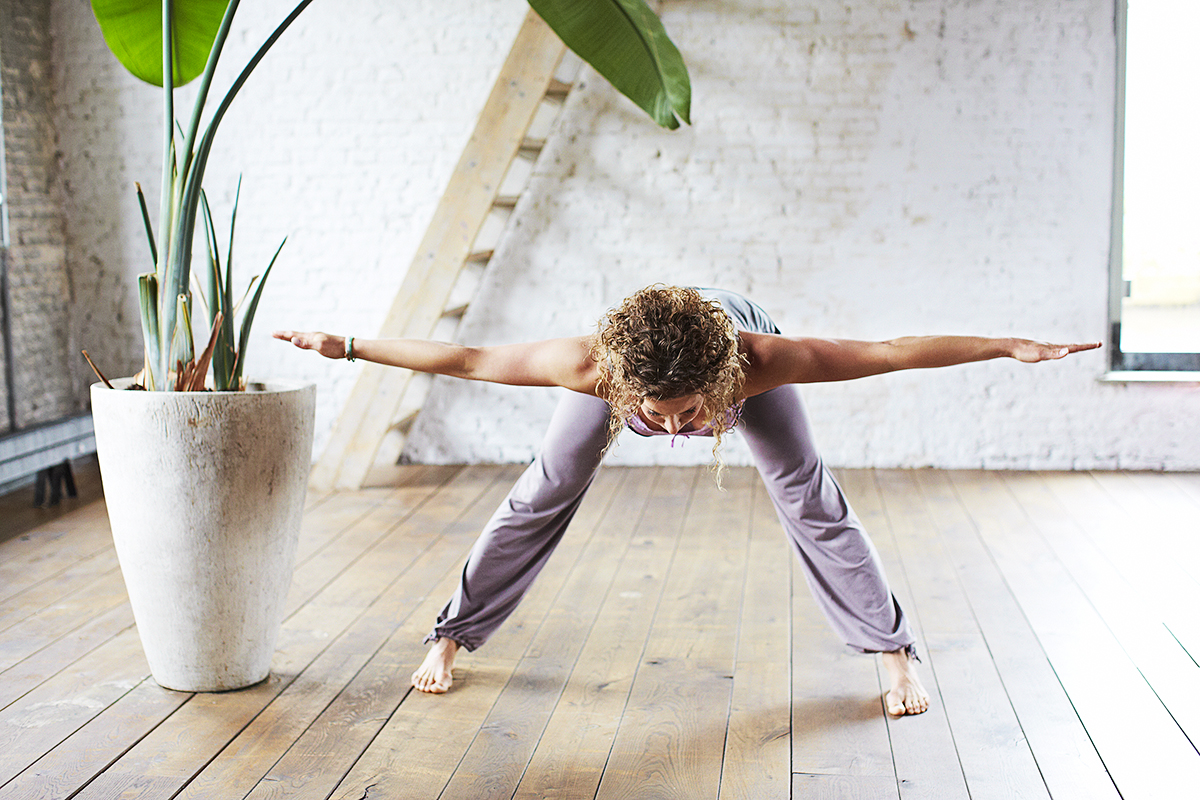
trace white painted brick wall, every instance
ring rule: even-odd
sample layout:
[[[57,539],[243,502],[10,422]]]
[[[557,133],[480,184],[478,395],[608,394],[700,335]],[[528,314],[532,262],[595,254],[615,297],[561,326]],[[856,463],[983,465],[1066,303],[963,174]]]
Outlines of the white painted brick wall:
[[[663,19],[691,66],[695,97],[692,127],[662,132],[594,76],[576,90],[463,327],[465,342],[499,343],[588,330],[603,308],[650,281],[724,286],[756,297],[789,333],[866,338],[946,331],[1088,340],[1105,338],[1114,51],[1111,0],[940,0],[858,3],[727,0],[715,3],[665,2]],[[334,3],[318,0],[257,72],[222,130],[208,184],[223,218],[239,171],[245,173],[238,258],[246,276],[262,266],[283,234],[290,237],[265,298],[249,360],[253,374],[319,382],[318,448],[323,444],[357,372],[356,365],[325,361],[264,339],[274,326],[369,334],[378,327],[526,8],[516,0]],[[1092,352],[1066,362],[1029,366],[1003,361],[807,389],[819,441],[831,465],[862,466],[1200,468],[1200,389],[1190,385],[1099,385],[1105,356]],[[60,133],[69,207],[68,257],[78,285],[97,299],[81,316],[79,340],[103,342],[113,361],[137,362],[136,315],[130,278],[146,258],[131,183],[156,184],[157,94],[125,76],[100,44],[85,0],[54,0]],[[517,461],[531,458],[553,405],[556,391],[439,381],[406,451],[415,461]],[[616,463],[700,463],[709,457],[704,441],[678,446],[626,436],[611,458]],[[247,49],[288,3],[246,3],[237,42]],[[748,461],[736,440],[725,453],[731,464]]]
[[[664,2],[663,20],[690,64],[695,95],[693,126],[675,133],[659,131],[596,78],[575,93],[519,219],[464,326],[465,341],[503,342],[584,331],[604,307],[649,281],[724,286],[756,297],[789,333],[871,339],[934,332],[1022,335],[1055,340],[1097,340],[1105,338],[1115,44],[1109,0],[991,0],[984,2],[741,2]],[[1185,385],[1108,385],[1096,383],[1106,364],[1103,353],[1087,353],[1065,362],[1029,366],[1006,361],[809,387],[806,393],[824,454],[833,465],[1031,468],[1200,468],[1200,387]],[[406,452],[415,461],[513,460],[530,457],[555,400],[553,390],[492,387],[441,380]],[[708,459],[708,448],[696,441],[677,448],[627,435],[609,460],[615,463],[697,463]],[[725,453],[731,463],[749,462],[739,442]]]

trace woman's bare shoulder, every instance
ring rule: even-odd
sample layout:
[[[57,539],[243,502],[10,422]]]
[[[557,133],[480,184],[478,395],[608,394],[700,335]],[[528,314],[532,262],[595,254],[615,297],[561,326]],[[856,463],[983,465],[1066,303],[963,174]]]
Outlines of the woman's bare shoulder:
[[[786,383],[795,382],[797,371],[811,356],[804,344],[808,340],[785,337],[779,334],[750,332],[739,332],[739,345],[741,353],[746,360],[745,365],[746,379],[743,385],[742,396],[747,397],[757,395]]]
[[[553,359],[561,365],[560,385],[575,391],[595,395],[601,378],[599,367],[594,354],[595,335],[583,335],[564,339],[552,340],[548,343],[553,349]]]

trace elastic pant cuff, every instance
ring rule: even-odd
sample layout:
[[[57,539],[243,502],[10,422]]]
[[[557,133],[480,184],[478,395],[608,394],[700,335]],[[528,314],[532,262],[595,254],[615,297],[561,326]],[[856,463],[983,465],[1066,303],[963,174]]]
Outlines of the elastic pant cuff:
[[[423,639],[423,644],[428,645],[442,638],[449,639],[455,642],[459,648],[471,652],[479,645],[467,642],[454,636],[451,636],[434,630]]]

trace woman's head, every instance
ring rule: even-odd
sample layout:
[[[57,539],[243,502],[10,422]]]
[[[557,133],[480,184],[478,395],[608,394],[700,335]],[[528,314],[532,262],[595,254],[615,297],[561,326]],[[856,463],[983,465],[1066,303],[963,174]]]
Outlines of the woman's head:
[[[739,354],[737,330],[718,302],[704,299],[695,289],[654,285],[634,293],[600,319],[593,350],[601,375],[601,390],[614,410],[613,437],[629,417],[636,413],[644,400],[675,400],[697,394],[703,401],[704,413],[717,439],[713,452],[732,421],[726,411],[735,405],[744,380],[743,359]]]

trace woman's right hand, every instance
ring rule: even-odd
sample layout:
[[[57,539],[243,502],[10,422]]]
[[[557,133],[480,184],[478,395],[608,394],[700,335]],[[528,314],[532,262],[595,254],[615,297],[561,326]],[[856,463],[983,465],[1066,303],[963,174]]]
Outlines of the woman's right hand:
[[[300,349],[316,351],[321,355],[331,359],[344,359],[346,355],[346,342],[344,337],[317,332],[275,331],[272,335],[277,339],[288,341]]]

